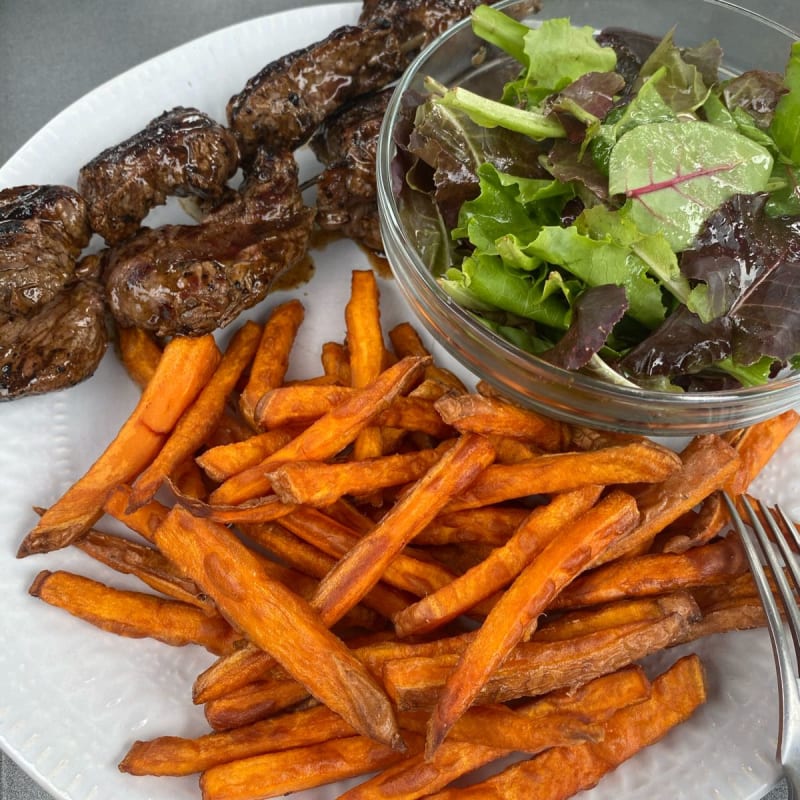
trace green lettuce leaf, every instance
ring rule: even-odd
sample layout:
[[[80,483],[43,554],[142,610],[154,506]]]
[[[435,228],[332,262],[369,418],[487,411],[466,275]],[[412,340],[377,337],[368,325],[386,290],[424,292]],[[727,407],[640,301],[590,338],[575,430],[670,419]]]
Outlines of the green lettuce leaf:
[[[795,165],[800,166],[800,42],[795,42],[792,47],[784,78],[784,83],[788,92],[781,97],[776,106],[770,129],[773,138],[784,157],[791,161]]]

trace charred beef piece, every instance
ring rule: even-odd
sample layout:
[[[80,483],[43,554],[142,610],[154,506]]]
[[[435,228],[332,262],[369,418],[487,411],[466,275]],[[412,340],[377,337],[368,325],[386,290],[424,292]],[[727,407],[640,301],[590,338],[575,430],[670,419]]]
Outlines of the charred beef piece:
[[[260,145],[275,151],[295,149],[306,142],[325,118],[356,97],[376,91],[397,79],[419,50],[450,25],[469,14],[479,3],[475,0],[368,0],[363,6],[359,24],[339,27],[323,40],[292,52],[270,63],[248,81],[244,88],[229,100],[227,108],[228,124],[236,135],[243,157],[249,159]]]
[[[18,316],[31,314],[54,299],[64,286],[74,278],[76,260],[88,243],[91,235],[85,202],[74,190],[67,186],[45,185],[37,186],[27,185],[0,190],[0,315]]]
[[[416,50],[420,49],[455,23],[471,14],[476,7],[481,4],[480,0],[364,0],[359,20],[360,25],[374,25],[389,22],[400,40],[409,43],[418,38]]]
[[[7,318],[0,325],[0,400],[10,400],[29,395],[41,394],[70,387],[89,377],[94,373],[106,350],[108,339],[102,286],[95,280],[82,280],[62,290],[51,300],[32,315]]]
[[[154,119],[142,130],[130,138],[102,152],[80,170],[78,189],[88,204],[91,227],[110,244],[119,243],[134,234],[152,207],[166,203],[167,195],[196,196],[205,199],[222,198],[226,183],[238,170],[239,156],[236,141],[232,133],[200,111],[192,108],[176,107]]]
[[[106,295],[110,310],[120,325],[144,328],[159,336],[202,335],[224,326],[265,297],[274,278],[286,268],[298,262],[306,254],[315,211],[304,206],[297,181],[297,166],[291,152],[278,155],[260,154],[237,197],[214,210],[199,225],[170,225],[155,229],[142,229],[135,237],[107,251],[105,273]]]
[[[286,55],[270,63],[248,81],[242,91],[229,100],[227,108],[228,124],[236,135],[244,158],[249,158],[261,144],[273,151],[295,149],[306,142],[326,116],[354,97],[381,88],[398,75],[398,64],[402,59],[397,38],[390,26],[374,27],[343,26],[334,30],[326,39]]]
[[[324,230],[341,232],[375,251],[382,251],[383,247],[379,227],[376,181],[375,177],[377,140],[383,117],[392,93],[390,88],[358,98],[325,121],[310,141],[311,148],[325,168],[316,180],[317,198],[317,223]]]

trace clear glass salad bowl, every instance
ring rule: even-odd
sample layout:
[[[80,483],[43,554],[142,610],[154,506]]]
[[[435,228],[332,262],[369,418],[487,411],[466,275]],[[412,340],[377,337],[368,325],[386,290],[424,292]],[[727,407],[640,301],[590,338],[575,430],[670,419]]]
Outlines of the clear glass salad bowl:
[[[418,56],[399,82],[386,114],[378,146],[377,181],[381,228],[386,254],[398,285],[426,329],[456,359],[476,375],[516,401],[567,421],[627,432],[659,436],[682,436],[722,431],[749,425],[800,405],[800,373],[786,373],[764,385],[733,390],[689,392],[658,391],[611,383],[591,375],[560,368],[511,344],[458,305],[440,286],[405,226],[394,182],[395,135],[402,119],[402,102],[408,91],[426,93],[424,82],[428,76],[449,87],[460,85],[501,86],[508,77],[508,56],[474,36],[469,18],[448,31]],[[715,37],[724,49],[723,74],[736,75],[749,69],[763,69],[783,73],[795,35],[784,27],[723,0],[674,0],[669,3],[645,3],[637,0],[516,0],[496,4],[505,13],[533,26],[548,18],[568,17],[573,24],[595,28],[621,27],[661,38],[673,27],[675,40],[681,47],[695,47]]]

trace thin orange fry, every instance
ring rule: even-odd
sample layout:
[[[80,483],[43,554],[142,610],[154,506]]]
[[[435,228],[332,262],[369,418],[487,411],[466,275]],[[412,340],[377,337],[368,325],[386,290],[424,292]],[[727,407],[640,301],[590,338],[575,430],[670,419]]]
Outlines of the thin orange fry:
[[[101,515],[103,504],[108,494],[117,484],[130,482],[153,459],[184,410],[190,405],[216,368],[221,355],[211,335],[196,338],[176,337],[166,347],[155,373],[145,389],[138,403],[115,437],[86,473],[65,492],[43,515],[35,528],[28,533],[19,547],[18,557],[65,547],[91,527]]]
[[[245,369],[249,366],[257,347],[262,328],[249,320],[237,330],[214,372],[195,400],[182,415],[157,455],[133,483],[129,502],[132,510],[152,499],[164,482],[185,459],[193,455],[215,428],[223,415],[228,397]]]
[[[63,571],[45,571],[38,574],[29,588],[30,594],[102,629],[121,636],[133,638],[152,638],[173,646],[197,644],[216,654],[230,652],[242,637],[218,614],[210,614],[193,605],[140,592],[116,589],[82,576]]]
[[[464,490],[492,461],[494,452],[489,440],[476,434],[467,434],[459,439],[415,485],[407,494],[392,507],[368,534],[352,547],[320,584],[317,600],[329,610],[339,608],[341,613],[355,605],[380,579],[387,566],[414,536],[428,524],[448,501],[457,493]]]
[[[305,315],[304,307],[299,300],[293,299],[279,305],[273,309],[264,325],[246,384],[240,395],[240,409],[245,418],[253,425],[256,405],[262,396],[269,390],[282,384],[288,369],[290,352]]]
[[[150,333],[141,328],[129,327],[119,327],[118,332],[118,341],[121,361],[129,375],[140,388],[144,389],[155,373],[157,366],[162,354],[162,350]]]
[[[600,495],[602,487],[588,487],[555,496],[550,503],[533,510],[510,539],[503,545],[493,549],[487,558],[436,592],[430,593],[394,617],[395,629],[399,636],[427,633],[451,621],[508,584],[562,531],[575,524],[576,520],[593,505]]]
[[[384,371],[373,383],[357,391],[349,398],[320,418],[296,437],[258,465],[234,476],[217,488],[210,498],[212,502],[224,504],[240,503],[270,491],[271,484],[265,473],[283,462],[305,460],[322,460],[332,457],[353,441],[361,430],[414,382],[425,365],[425,360],[412,357],[401,361]]]
[[[251,642],[272,655],[289,673],[310,689],[315,696],[351,723],[355,729],[395,748],[400,741],[392,707],[383,691],[346,646],[326,628],[309,604],[278,581],[266,575],[257,558],[227,528],[194,517],[186,510],[176,505],[156,532],[156,544],[163,553],[177,564],[213,598],[221,613],[247,635]]]
[[[476,698],[485,682],[514,646],[524,638],[536,624],[538,616],[550,605],[559,592],[592,563],[598,554],[611,542],[628,532],[638,520],[638,510],[632,497],[620,491],[614,491],[581,516],[561,535],[552,539],[535,559],[529,564],[500,598],[467,648],[457,667],[447,681],[431,716],[426,744],[426,753],[431,756],[444,739],[450,729]]]

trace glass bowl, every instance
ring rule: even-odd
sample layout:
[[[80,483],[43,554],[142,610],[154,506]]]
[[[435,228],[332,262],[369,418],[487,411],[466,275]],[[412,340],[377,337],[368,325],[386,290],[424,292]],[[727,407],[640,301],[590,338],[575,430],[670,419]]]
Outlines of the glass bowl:
[[[483,87],[490,81],[499,87],[508,75],[508,58],[473,35],[469,18],[444,33],[415,59],[398,84],[387,111],[378,143],[377,177],[380,224],[386,254],[398,286],[426,329],[456,360],[511,399],[566,421],[627,432],[658,436],[687,436],[745,427],[800,405],[800,374],[783,376],[764,386],[709,392],[662,392],[612,384],[592,376],[559,368],[518,348],[483,325],[446,295],[421,257],[402,222],[398,199],[393,190],[392,163],[395,155],[394,134],[400,119],[402,98],[409,90],[425,93],[423,82],[427,75],[449,86],[479,81]],[[617,26],[660,37],[675,27],[675,41],[682,46],[694,46],[716,37],[725,52],[723,71],[734,75],[754,67],[783,73],[795,35],[781,25],[722,0],[674,0],[667,4],[634,0],[517,0],[498,3],[496,7],[531,26],[546,18],[569,17],[573,25],[589,25],[596,29]]]

